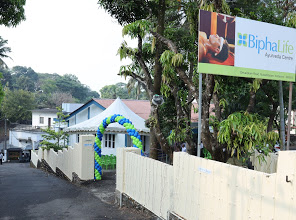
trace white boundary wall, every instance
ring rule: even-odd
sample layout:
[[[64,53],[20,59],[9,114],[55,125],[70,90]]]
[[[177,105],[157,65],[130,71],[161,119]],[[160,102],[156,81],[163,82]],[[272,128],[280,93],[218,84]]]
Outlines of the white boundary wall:
[[[68,149],[60,150],[56,152],[52,149],[48,150],[44,150],[40,148],[38,151],[31,151],[31,162],[37,167],[38,160],[41,162],[42,159],[44,159],[52,169],[55,173],[57,167],[72,181],[72,173],[75,172],[81,180],[89,180],[94,178],[94,150],[93,146],[94,142],[94,135],[88,135],[90,136],[84,135],[86,136],[81,136],[81,141],[73,147],[69,146]]]
[[[139,156],[137,149],[122,148],[118,149],[117,158],[117,182],[116,189],[122,193],[126,194],[158,216],[166,219],[168,210],[186,219],[195,219],[206,220],[210,219],[235,220],[252,219],[256,220],[260,219],[264,220],[269,219],[296,219],[296,152],[289,151],[279,152],[279,157],[277,167],[277,173],[269,174],[257,171],[251,170],[190,155],[180,152],[174,154],[174,166],[167,165],[151,159]],[[287,175],[288,183],[286,180]]]
[[[264,156],[264,160],[266,161],[259,160],[258,157],[260,153],[257,151],[255,151],[254,155],[250,158],[252,163],[254,167],[254,170],[269,173],[276,173],[277,167],[278,157],[278,153],[269,153],[268,156]]]

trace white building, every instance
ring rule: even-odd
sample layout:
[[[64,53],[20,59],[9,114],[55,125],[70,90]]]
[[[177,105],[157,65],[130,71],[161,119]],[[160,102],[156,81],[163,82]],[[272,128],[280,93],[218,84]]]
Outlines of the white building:
[[[69,127],[64,130],[70,134],[69,141],[69,145],[73,146],[74,144],[79,142],[79,136],[89,134],[95,135],[100,124],[105,118],[111,116],[115,114],[120,114],[130,120],[133,124],[141,136],[144,149],[144,152],[149,153],[150,138],[149,129],[145,125],[145,119],[141,117],[129,108],[126,104],[127,102],[131,107],[132,105],[137,113],[137,109],[142,116],[146,116],[146,120],[148,118],[150,111],[150,102],[141,100],[120,100],[119,98],[115,100],[97,100],[93,99],[80,108],[70,114],[70,116],[68,119],[69,123]],[[132,146],[132,142],[124,127],[117,123],[113,123],[107,127],[103,137],[102,144],[102,154],[105,155],[116,154],[116,148],[119,147]],[[103,107],[104,103],[106,105],[111,103],[107,109],[103,111]],[[102,105],[97,102],[101,102],[103,105]],[[97,115],[92,112],[93,110]]]
[[[44,109],[40,109],[32,110],[32,127],[38,128],[42,128],[44,129],[50,127],[48,128],[53,128],[55,122],[57,118],[57,109],[50,109],[46,108]]]
[[[42,135],[47,134],[41,130],[43,129],[50,128],[55,128],[55,126],[61,128],[67,127],[67,123],[59,123],[57,119],[57,109],[50,109],[47,108],[43,109],[38,109],[32,110],[32,125],[19,125],[9,130],[9,138],[8,149],[10,149],[8,153],[8,159],[17,159],[17,156],[12,155],[21,155],[22,151],[24,153],[30,152],[31,149],[37,149],[40,143],[43,139]],[[70,103],[66,103],[68,108],[73,108]],[[78,104],[74,103],[74,106],[78,107],[83,104]]]

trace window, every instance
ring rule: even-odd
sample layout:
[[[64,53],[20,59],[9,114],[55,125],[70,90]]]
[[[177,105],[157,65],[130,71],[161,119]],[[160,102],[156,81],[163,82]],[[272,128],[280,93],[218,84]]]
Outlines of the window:
[[[126,147],[132,147],[133,145],[131,137],[128,135],[126,135]],[[146,146],[146,136],[142,135],[141,136],[142,143],[143,149],[144,152],[146,149],[145,150]]]
[[[40,124],[44,124],[44,117],[40,117],[39,122]]]
[[[77,141],[75,142],[79,143],[79,134],[77,134]]]
[[[111,148],[115,148],[115,134],[106,134],[104,135],[105,141],[105,147]]]
[[[146,136],[142,135],[141,137],[143,148],[144,153],[146,150]]]
[[[126,135],[126,147],[132,147],[133,146],[131,138],[129,135]]]

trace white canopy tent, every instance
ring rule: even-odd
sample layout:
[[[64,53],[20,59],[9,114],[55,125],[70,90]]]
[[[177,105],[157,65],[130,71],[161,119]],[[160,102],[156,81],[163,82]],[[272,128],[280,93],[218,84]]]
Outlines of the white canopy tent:
[[[75,125],[69,127],[64,129],[65,132],[96,132],[99,126],[103,121],[105,118],[111,116],[115,114],[119,114],[130,120],[135,127],[136,130],[141,134],[149,134],[150,130],[145,125],[145,120],[136,114],[131,110],[122,102],[120,98],[117,98],[110,106],[101,113],[96,116],[90,119]],[[111,124],[106,128],[106,132],[126,133],[126,129],[121,125],[115,122]]]

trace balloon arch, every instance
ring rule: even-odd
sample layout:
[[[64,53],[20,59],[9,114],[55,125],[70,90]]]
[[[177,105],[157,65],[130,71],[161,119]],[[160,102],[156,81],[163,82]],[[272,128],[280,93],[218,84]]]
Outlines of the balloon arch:
[[[94,148],[95,152],[95,170],[94,179],[97,180],[101,180],[102,174],[101,150],[101,144],[104,132],[108,125],[112,123],[118,122],[119,124],[124,126],[127,132],[130,136],[132,140],[133,144],[133,146],[138,148],[141,149],[141,153],[143,153],[143,147],[140,135],[139,134],[135,129],[135,128],[131,121],[130,121],[123,116],[118,114],[114,114],[113,116],[110,116],[104,119],[102,123],[100,125],[97,131],[97,134],[95,138]]]

